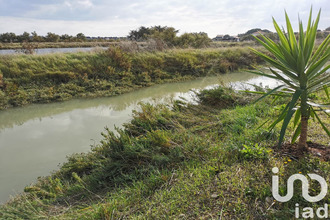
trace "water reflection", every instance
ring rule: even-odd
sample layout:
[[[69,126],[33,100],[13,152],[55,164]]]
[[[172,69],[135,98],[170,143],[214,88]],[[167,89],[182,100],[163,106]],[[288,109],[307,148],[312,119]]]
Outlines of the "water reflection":
[[[44,48],[36,49],[35,52],[37,54],[42,54],[59,53],[67,53],[82,52],[86,52],[100,49],[101,48],[105,49],[108,47],[79,47],[75,48]],[[14,50],[16,49],[1,49],[0,51],[0,55],[7,55],[18,54],[22,54],[22,52],[20,52],[20,49]]]

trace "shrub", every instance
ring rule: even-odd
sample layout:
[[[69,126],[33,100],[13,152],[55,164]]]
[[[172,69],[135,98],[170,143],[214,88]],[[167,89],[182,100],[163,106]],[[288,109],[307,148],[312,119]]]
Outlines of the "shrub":
[[[231,88],[224,87],[220,86],[217,87],[212,89],[206,90],[202,90],[201,92],[197,93],[197,97],[199,101],[201,104],[215,106],[219,108],[223,108],[234,107],[235,105],[242,104],[246,103],[240,94],[236,92]]]
[[[198,33],[185,33],[176,39],[176,46],[184,48],[192,47],[195,48],[204,48],[209,46],[212,41],[211,40],[206,33],[202,32]]]

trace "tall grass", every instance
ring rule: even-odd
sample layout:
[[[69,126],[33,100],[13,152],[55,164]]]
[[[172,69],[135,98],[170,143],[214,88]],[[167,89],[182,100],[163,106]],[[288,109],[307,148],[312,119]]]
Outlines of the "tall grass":
[[[151,52],[135,53],[125,52],[121,49],[117,47],[111,47],[105,51],[83,53],[36,55],[13,55],[1,56],[0,63],[0,72],[3,76],[0,97],[0,109],[32,103],[41,103],[65,100],[76,97],[110,96],[133,90],[142,87],[165,82],[176,81],[232,71],[244,68],[248,68],[262,62],[259,58],[245,48],[217,49],[195,50],[189,49],[183,50],[177,49],[164,52]]]

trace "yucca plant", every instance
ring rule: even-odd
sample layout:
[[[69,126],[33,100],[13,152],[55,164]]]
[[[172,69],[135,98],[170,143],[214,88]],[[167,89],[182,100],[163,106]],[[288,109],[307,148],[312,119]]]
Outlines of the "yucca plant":
[[[330,137],[329,131],[319,116],[320,111],[324,112],[328,117],[329,99],[328,87],[330,83],[330,74],[328,70],[330,66],[327,62],[329,61],[330,53],[329,43],[330,35],[315,49],[315,40],[321,11],[320,9],[315,21],[312,21],[312,8],[311,8],[306,31],[304,31],[302,22],[299,18],[299,32],[296,36],[291,25],[290,20],[286,12],[285,13],[287,32],[279,27],[273,17],[273,23],[279,38],[277,43],[264,36],[254,38],[259,42],[272,54],[268,55],[251,48],[255,53],[267,62],[271,67],[269,68],[270,72],[266,73],[260,70],[252,73],[278,80],[281,85],[267,92],[263,92],[263,96],[258,99],[259,100],[269,95],[276,96],[289,96],[291,100],[286,106],[277,119],[273,122],[269,128],[272,129],[279,123],[283,121],[279,139],[279,147],[282,144],[287,126],[293,117],[295,131],[292,138],[293,143],[299,138],[298,147],[303,150],[307,150],[307,143],[308,121],[311,116],[316,119]],[[324,90],[328,99],[327,103],[319,104],[313,103],[310,99],[311,95],[321,90]]]

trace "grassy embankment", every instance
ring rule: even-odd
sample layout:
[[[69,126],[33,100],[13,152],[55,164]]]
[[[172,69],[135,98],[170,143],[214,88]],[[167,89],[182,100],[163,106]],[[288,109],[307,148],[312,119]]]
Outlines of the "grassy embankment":
[[[0,56],[0,109],[2,109],[34,103],[45,103],[66,100],[73,98],[80,97],[113,96],[139,88],[148,86],[159,83],[183,80],[241,69],[248,68],[262,62],[259,58],[246,48],[235,47],[226,49],[207,49],[201,50],[179,49],[160,52],[125,53],[121,49],[115,48],[111,48],[106,51],[83,53],[39,55],[8,55]]]
[[[317,173],[330,181],[330,164],[310,155],[299,159],[280,153],[270,147],[275,146],[280,127],[271,132],[259,127],[266,119],[274,119],[283,107],[284,100],[277,100],[274,107],[269,107],[272,100],[267,99],[256,104],[251,104],[254,96],[238,93],[232,90],[221,88],[200,92],[198,105],[191,105],[176,101],[171,108],[163,105],[152,106],[144,103],[141,112],[134,112],[132,121],[125,125],[125,129],[118,131],[118,137],[108,130],[103,133],[104,140],[92,149],[90,153],[72,155],[60,169],[48,177],[40,178],[37,184],[25,188],[26,194],[19,196],[0,208],[0,219],[220,219],[293,219],[295,204],[299,203],[301,209],[306,206],[316,208],[330,202],[330,194],[318,203],[308,203],[301,196],[301,186],[295,183],[295,195],[288,203],[273,202],[271,191],[271,169],[276,166],[280,168],[281,192],[285,191],[285,181],[290,175],[300,172],[304,174]],[[308,139],[323,144],[328,144],[328,138],[319,125],[311,120],[311,133]],[[310,192],[317,194],[319,185],[313,181]],[[322,115],[328,127],[330,123],[330,119]],[[325,99],[325,95],[321,94],[314,99]]]

